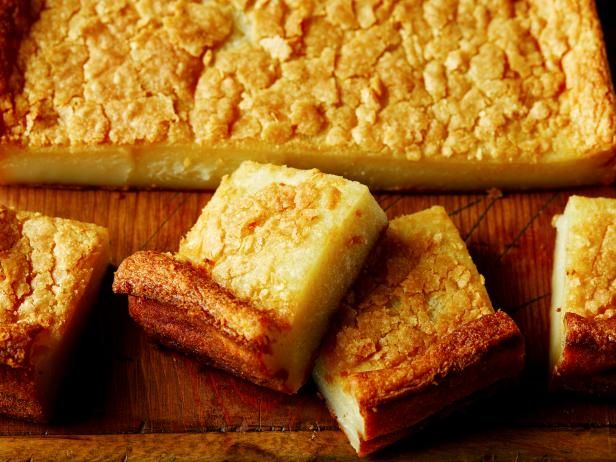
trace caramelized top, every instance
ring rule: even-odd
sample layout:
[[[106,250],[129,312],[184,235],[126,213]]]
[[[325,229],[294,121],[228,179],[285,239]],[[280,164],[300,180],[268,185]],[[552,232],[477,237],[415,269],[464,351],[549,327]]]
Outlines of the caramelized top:
[[[568,222],[568,236],[566,247],[566,298],[564,304],[565,310],[587,318],[595,318],[599,320],[605,320],[616,316],[616,199],[592,198],[573,196],[569,200],[564,214]]]
[[[0,51],[0,135],[2,142],[31,146],[161,143],[197,143],[212,147],[244,145],[252,149],[275,143],[295,149],[368,152],[384,157],[516,160],[540,160],[554,155],[572,157],[609,149],[616,145],[615,101],[594,3],[590,0],[508,0],[496,2],[425,0],[380,1],[376,0],[184,1],[42,1],[40,10],[29,11],[24,0],[0,2],[0,43],[9,47]],[[23,22],[29,17],[36,18],[27,32]],[[7,50],[20,42],[17,57]]]
[[[215,282],[230,291],[240,299],[247,300],[258,309],[275,312],[276,317],[291,320],[297,307],[303,299],[315,300],[317,294],[307,293],[309,282],[315,273],[321,270],[323,256],[332,253],[343,259],[353,245],[365,245],[365,229],[354,230],[357,242],[351,241],[345,246],[332,246],[332,236],[347,232],[363,214],[374,214],[374,219],[385,222],[385,217],[364,185],[315,170],[300,170],[278,166],[244,162],[232,175],[225,178],[193,227],[181,242],[178,257],[206,268]],[[362,202],[367,196],[376,207],[364,210]],[[334,285],[340,281],[327,281]]]
[[[477,271],[455,226],[441,207],[434,207],[422,212],[398,218],[392,221],[371,263],[356,283],[345,304],[342,324],[334,340],[325,350],[325,360],[328,373],[334,375],[344,375],[397,368],[416,369],[430,353],[431,349],[463,325],[494,312],[483,284],[483,279]]]
[[[0,364],[16,367],[27,366],[29,347],[36,334],[44,330],[59,333],[87,283],[93,269],[88,257],[107,243],[107,230],[98,226],[65,219],[46,217],[36,213],[19,212],[0,206]]]

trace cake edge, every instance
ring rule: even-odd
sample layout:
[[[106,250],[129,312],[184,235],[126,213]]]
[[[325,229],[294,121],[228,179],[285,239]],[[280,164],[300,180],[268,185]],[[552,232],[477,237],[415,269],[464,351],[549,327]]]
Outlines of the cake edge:
[[[359,455],[363,457],[396,441],[406,435],[432,415],[485,387],[517,377],[524,365],[525,350],[523,337],[514,321],[504,312],[498,311],[465,324],[444,338],[435,348],[437,352],[435,358],[438,363],[415,383],[394,387],[382,393],[379,388],[383,379],[372,372],[364,372],[345,377],[352,390],[360,390],[359,397],[350,393],[362,422],[364,434],[350,435],[351,429],[341,423],[331,405],[330,400],[326,400],[328,407],[343,429]],[[313,372],[313,376],[321,391],[331,382],[319,363]],[[438,404],[431,409],[425,408],[426,397],[432,397]],[[409,416],[417,408],[421,409],[413,421],[409,424]],[[473,379],[480,371],[485,373],[478,385]],[[345,386],[344,378],[337,386]]]
[[[93,270],[90,275],[81,297],[72,311],[67,314],[66,322],[62,327],[62,336],[54,349],[37,352],[39,345],[49,333],[49,329],[39,328],[33,338],[28,357],[28,366],[13,368],[7,365],[0,365],[0,414],[37,423],[48,423],[53,417],[59,388],[84,327],[95,304],[111,260],[108,231],[103,227],[101,244],[91,258]]]
[[[96,186],[114,189],[133,188],[212,190],[218,186],[222,177],[232,172],[244,160],[263,162],[303,169],[316,168],[325,173],[337,175],[366,184],[373,190],[392,191],[478,191],[493,187],[509,190],[542,189],[614,183],[616,179],[616,141],[614,146],[606,150],[573,159],[555,157],[541,162],[523,162],[440,160],[425,159],[417,161],[396,157],[383,158],[376,153],[356,152],[344,157],[337,154],[276,146],[234,146],[227,148],[209,148],[196,145],[176,146],[113,146],[113,155],[104,154],[105,148],[71,147],[64,149],[30,151],[0,144],[0,185],[33,185],[62,184],[69,186]]]
[[[129,296],[129,313],[133,320],[142,327],[150,338],[168,347],[181,352],[205,364],[213,366],[231,373],[241,378],[265,387],[289,394],[294,393],[286,384],[286,376],[283,371],[273,374],[269,373],[264,361],[264,357],[267,353],[254,350],[226,335],[214,326],[196,316],[190,316],[187,311],[177,306],[141,297]]]

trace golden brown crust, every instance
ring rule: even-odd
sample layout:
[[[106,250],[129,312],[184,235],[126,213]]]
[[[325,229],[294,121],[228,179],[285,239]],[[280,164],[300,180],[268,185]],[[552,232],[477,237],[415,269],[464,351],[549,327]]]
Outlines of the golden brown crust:
[[[204,317],[177,305],[167,304],[154,300],[129,296],[129,312],[132,318],[153,338],[163,344],[192,356],[203,362],[215,365],[245,379],[266,387],[288,393],[290,392],[286,384],[286,375],[283,370],[273,374],[265,367],[263,355],[267,353],[257,351],[227,335],[207,321]]]
[[[323,250],[338,252],[339,258],[345,258],[345,252],[353,247],[361,249],[370,238],[371,226],[362,227],[361,215],[368,217],[378,215],[383,227],[386,222],[385,214],[378,207],[371,196],[367,187],[340,177],[323,173],[315,169],[303,170],[245,161],[232,175],[225,177],[195,224],[180,243],[178,257],[206,268],[214,281],[240,298],[248,301],[265,314],[292,321],[304,294],[306,279]],[[333,239],[324,237],[334,232],[347,236],[346,226],[351,234],[349,241],[331,249]],[[369,197],[370,201],[360,211],[358,199]],[[346,225],[349,215],[353,219],[351,224]],[[357,210],[359,215],[351,215]]]
[[[569,199],[565,212],[568,222],[566,250],[566,297],[563,308],[569,313],[575,313],[587,318],[610,319],[616,315],[616,199],[600,198],[590,198],[573,196]]]
[[[75,294],[81,293],[89,282],[92,269],[89,265],[89,255],[106,245],[107,231],[95,225],[57,218],[46,217],[35,213],[17,212],[0,205],[0,237],[6,239],[0,246],[0,321],[2,325],[0,332],[0,345],[4,348],[0,357],[0,363],[14,367],[30,367],[28,351],[37,334],[46,331],[53,335],[58,335],[63,331],[66,318],[71,312],[76,301]]]
[[[213,1],[203,4],[182,1],[153,4],[132,1],[99,7],[97,2],[85,2],[77,8],[64,3],[47,8],[20,45],[18,74],[24,81],[24,88],[10,88],[11,106],[4,115],[7,132],[2,141],[31,147],[154,144],[193,144],[230,148],[279,146],[282,150],[362,153],[386,158],[427,159],[455,159],[464,161],[535,162],[595,155],[615,149],[616,105],[596,11],[592,0],[525,0],[516,2],[474,3],[468,9],[455,2],[446,10],[428,2],[383,2],[355,8],[346,0],[294,3]],[[456,21],[451,20],[449,11],[457,11]]]
[[[469,368],[481,362],[488,354],[504,345],[513,345],[515,362],[509,364],[507,369],[513,377],[520,371],[523,364],[524,351],[521,333],[511,318],[505,312],[498,312],[469,322],[443,338],[429,348],[423,356],[413,357],[411,362],[394,368],[349,374],[349,380],[359,403],[366,410],[386,403],[398,398],[412,394],[420,393],[427,388],[442,381],[451,375],[460,374]]]
[[[270,312],[262,312],[252,307],[248,302],[237,299],[234,295],[214,282],[205,270],[183,261],[179,261],[170,255],[151,251],[141,251],[130,256],[121,263],[115,275],[113,286],[114,292],[150,299],[166,304],[172,304],[182,308],[194,316],[201,316],[224,333],[237,341],[253,347],[266,348],[269,342],[267,335],[270,329],[285,330],[289,325],[274,318]]]
[[[494,312],[483,282],[454,224],[442,207],[433,208],[392,220],[364,273],[356,282],[345,303],[341,325],[332,330],[317,362],[314,376],[353,445],[362,456],[401,437],[413,427],[444,408],[496,382],[516,376],[524,365],[524,343],[520,332],[513,320],[504,312]]]
[[[572,46],[569,56],[563,56],[562,63],[567,80],[567,89],[571,91],[570,101],[578,107],[586,106],[579,113],[575,109],[572,114],[573,118],[581,117],[577,122],[579,129],[570,141],[587,149],[594,141],[583,138],[585,134],[597,130],[603,134],[599,137],[605,136],[605,140],[612,140],[606,148],[616,154],[616,97],[605,45],[603,41],[603,34],[595,0],[561,0],[563,3],[555,8],[570,8],[580,15],[581,23],[576,42],[572,42]],[[562,13],[563,25],[567,24],[572,18],[567,13]],[[603,118],[600,113],[605,114],[609,112],[610,116]]]
[[[317,170],[303,170],[245,161],[233,174],[225,178],[181,243],[178,253],[174,256],[151,252],[138,252],[122,262],[115,276],[114,291],[159,302],[201,317],[211,330],[219,330],[210,344],[201,344],[201,356],[206,356],[208,346],[211,361],[224,364],[227,369],[241,371],[242,364],[247,369],[238,375],[255,376],[248,362],[238,358],[234,364],[229,351],[236,351],[242,356],[239,346],[262,355],[274,384],[282,380],[279,371],[285,370],[287,392],[295,392],[304,384],[330,318],[362,266],[365,259],[387,222],[386,216],[366,186],[337,176],[323,174]],[[167,343],[175,333],[179,343],[183,333],[179,329],[166,335]]]
[[[600,319],[586,318],[574,313],[566,313],[564,317],[565,329],[565,343],[561,360],[555,369],[555,374],[564,376],[577,375],[591,375],[616,368],[616,318]]]
[[[432,386],[419,394],[401,398],[376,408],[363,410],[366,421],[367,439],[359,438],[358,456],[363,457],[375,452],[401,439],[418,432],[435,422],[494,394],[515,386],[515,377],[523,367],[523,346],[518,342],[514,344],[510,344],[489,353],[482,362],[476,364],[459,374],[455,374]]]

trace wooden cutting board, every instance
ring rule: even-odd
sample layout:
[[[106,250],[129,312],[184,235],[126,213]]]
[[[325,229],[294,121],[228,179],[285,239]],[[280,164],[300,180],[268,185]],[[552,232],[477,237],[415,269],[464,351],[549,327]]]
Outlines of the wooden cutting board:
[[[355,459],[354,453],[310,383],[296,396],[290,397],[260,388],[151,343],[129,318],[125,297],[114,296],[110,291],[111,273],[85,332],[60,397],[56,421],[44,426],[0,418],[0,460],[34,457],[67,460],[75,458],[100,459],[177,457],[181,459],[252,460],[290,459],[311,461],[316,455],[327,459]],[[616,403],[550,395],[545,392],[548,345],[548,316],[554,231],[551,225],[552,215],[561,212],[570,194],[616,197],[616,188],[606,187],[568,191],[502,194],[498,191],[463,195],[418,195],[378,194],[377,199],[390,218],[439,204],[444,206],[459,228],[480,271],[484,274],[494,305],[511,314],[527,339],[527,365],[520,390],[490,401],[437,424],[377,455],[390,460],[440,460],[544,458],[604,459],[616,456],[616,437],[610,426],[616,425]],[[142,249],[175,250],[182,235],[189,229],[212,194],[195,192],[135,192],[85,191],[0,187],[0,202],[17,208],[97,223],[110,229],[114,266],[132,252]]]

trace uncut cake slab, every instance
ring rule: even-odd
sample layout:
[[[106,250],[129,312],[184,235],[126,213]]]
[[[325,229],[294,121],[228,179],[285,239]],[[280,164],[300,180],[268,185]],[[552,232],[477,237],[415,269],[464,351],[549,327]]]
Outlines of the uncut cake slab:
[[[212,188],[243,160],[250,159],[338,173],[380,189],[456,189],[548,187],[609,182],[614,178],[615,100],[595,5],[592,0],[450,1],[351,2],[215,1],[35,2],[11,0],[0,3],[0,182],[183,188]]]

